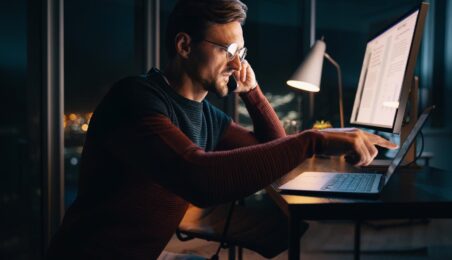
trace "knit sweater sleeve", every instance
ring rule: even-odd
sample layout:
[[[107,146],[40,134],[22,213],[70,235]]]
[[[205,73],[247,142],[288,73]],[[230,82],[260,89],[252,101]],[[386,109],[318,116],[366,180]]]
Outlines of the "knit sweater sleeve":
[[[257,139],[261,142],[265,142],[286,136],[285,131],[280,121],[273,108],[267,99],[263,94],[259,85],[257,87],[250,91],[246,93],[241,93],[240,95],[243,100],[253,122],[254,132]]]
[[[144,117],[138,124],[114,132],[106,138],[106,145],[116,159],[121,161],[125,166],[135,170],[138,174],[142,174],[188,201],[198,206],[204,207],[236,199],[250,194],[268,185],[295,167],[301,162],[319,151],[325,139],[322,133],[315,131],[308,131],[262,144],[225,151],[206,152],[197,146],[162,114]]]
[[[285,130],[284,130],[276,113],[269,102],[263,94],[259,86],[256,87],[256,88],[246,93],[241,93],[240,95],[243,100],[252,120],[254,131],[251,131],[233,122],[228,127],[225,131],[217,147],[217,150],[226,150],[258,144],[281,138],[286,136]]]

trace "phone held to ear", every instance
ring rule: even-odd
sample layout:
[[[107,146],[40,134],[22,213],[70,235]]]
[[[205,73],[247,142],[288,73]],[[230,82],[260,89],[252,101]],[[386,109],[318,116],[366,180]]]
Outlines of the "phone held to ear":
[[[234,77],[230,75],[229,80],[227,84],[228,90],[228,94],[233,93],[237,88],[237,83]]]

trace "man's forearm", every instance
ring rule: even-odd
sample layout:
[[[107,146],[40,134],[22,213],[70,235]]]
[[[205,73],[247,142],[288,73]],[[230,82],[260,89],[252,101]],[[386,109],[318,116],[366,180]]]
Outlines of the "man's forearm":
[[[112,154],[126,166],[145,176],[190,202],[199,206],[208,206],[236,199],[250,194],[268,185],[295,167],[304,160],[321,151],[322,144],[324,140],[323,134],[316,131],[307,132],[261,144],[225,151],[206,152],[197,146],[164,116],[157,115],[145,118],[135,126],[117,130],[106,139],[105,145]]]
[[[266,142],[280,138],[286,136],[286,134],[275,111],[267,99],[263,94],[259,86],[256,87],[256,88],[246,93],[241,93],[240,95],[243,100],[253,122],[254,130],[257,139],[261,142]]]

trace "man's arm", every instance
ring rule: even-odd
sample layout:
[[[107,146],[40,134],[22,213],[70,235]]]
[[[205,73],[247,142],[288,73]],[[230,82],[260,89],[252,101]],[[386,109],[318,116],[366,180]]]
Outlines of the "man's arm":
[[[274,110],[259,88],[259,85],[256,88],[240,95],[245,104],[253,122],[254,131],[251,131],[233,122],[226,129],[216,149],[219,150],[225,150],[248,146],[266,142],[287,136]]]
[[[248,62],[244,60],[241,65],[241,69],[234,74],[238,86],[235,91],[239,93],[253,122],[253,132],[246,129],[233,122],[227,128],[216,149],[219,150],[225,150],[248,146],[266,142],[287,136],[276,113],[271,105],[262,92],[256,81],[254,72]]]
[[[113,156],[129,169],[134,169],[135,173],[149,178],[190,202],[199,206],[207,206],[232,200],[248,195],[268,185],[295,167],[301,162],[315,153],[318,153],[323,141],[323,134],[317,131],[310,131],[258,145],[218,152],[206,152],[197,146],[163,115],[154,115],[141,119],[139,125],[119,130],[107,137],[106,146]]]
[[[248,92],[240,93],[240,96],[244,102],[248,112],[253,122],[254,130],[257,139],[261,142],[265,142],[269,141],[286,136],[285,131],[276,113],[271,105],[262,92],[259,86],[257,86]]]
[[[234,76],[237,81],[238,86],[235,91],[241,93],[254,124],[256,135],[233,123],[227,128],[224,135],[219,144],[218,149],[223,149],[247,146],[276,139],[285,136],[285,132],[281,125],[275,112],[258,87],[254,72],[248,62],[245,59],[241,64],[240,70],[235,72]],[[353,128],[349,129],[328,129],[323,132],[325,140],[324,144],[323,152],[328,155],[345,155],[347,160],[357,166],[368,165],[376,156],[378,151],[375,147],[376,145],[391,149],[396,149],[396,145],[378,136],[356,129]]]

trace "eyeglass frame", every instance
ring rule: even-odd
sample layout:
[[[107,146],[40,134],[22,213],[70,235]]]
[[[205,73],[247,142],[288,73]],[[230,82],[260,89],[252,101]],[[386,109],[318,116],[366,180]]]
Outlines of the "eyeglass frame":
[[[243,62],[247,54],[247,48],[245,47],[238,49],[238,45],[237,43],[232,43],[226,46],[206,39],[203,39],[203,41],[210,43],[219,47],[225,51],[226,51],[226,53],[228,61],[230,61],[234,60],[236,56],[239,56],[240,61]],[[237,47],[235,54],[232,54],[229,49],[229,48],[234,45],[236,45]],[[243,55],[241,58],[239,54],[242,50],[243,51]]]

